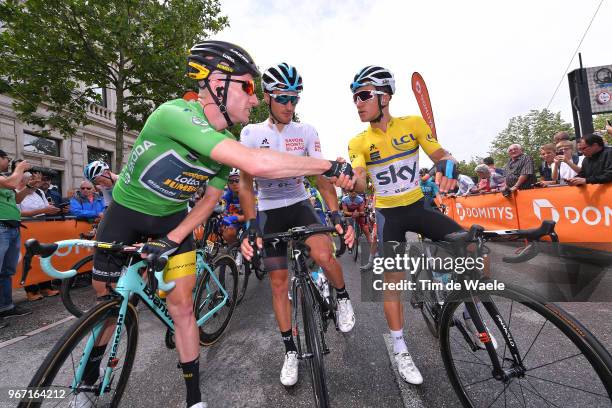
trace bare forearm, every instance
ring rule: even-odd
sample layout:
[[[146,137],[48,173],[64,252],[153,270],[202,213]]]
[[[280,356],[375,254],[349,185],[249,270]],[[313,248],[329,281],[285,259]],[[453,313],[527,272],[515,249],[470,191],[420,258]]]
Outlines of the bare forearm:
[[[220,198],[222,191],[208,186],[207,192],[203,198],[199,201],[183,221],[167,235],[170,240],[179,243],[183,241],[188,235],[192,234],[193,230],[208,219]]]
[[[526,175],[520,175],[515,185],[516,188],[520,187],[526,180],[527,182],[528,176]]]
[[[270,149],[256,149],[248,148],[235,141],[227,140],[218,144],[211,152],[211,158],[227,165],[238,168],[245,171],[254,176],[269,178],[277,178],[294,177],[304,175],[319,175],[330,169],[331,165],[330,161],[326,160],[309,157],[300,157],[274,151]]]
[[[245,219],[248,220],[256,218],[256,203],[255,194],[253,186],[253,179],[251,175],[243,171],[240,176],[240,186],[239,195],[240,205],[244,215]]]
[[[27,197],[33,190],[31,190],[27,188],[24,189],[16,193],[15,199],[17,204],[20,204],[26,196]]]
[[[338,201],[335,188],[329,181],[322,176],[318,176],[317,179],[317,183],[321,196],[324,200],[327,206],[330,211],[338,211]]]

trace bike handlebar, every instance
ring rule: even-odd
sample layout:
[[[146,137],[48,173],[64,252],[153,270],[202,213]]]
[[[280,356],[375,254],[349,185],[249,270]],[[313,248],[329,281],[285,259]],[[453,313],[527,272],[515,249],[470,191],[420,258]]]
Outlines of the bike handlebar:
[[[53,266],[51,259],[56,253],[58,249],[67,248],[72,249],[72,247],[77,246],[101,249],[114,252],[127,253],[140,253],[141,248],[130,245],[125,245],[114,243],[109,243],[79,239],[74,239],[58,241],[50,244],[41,243],[35,239],[30,239],[25,242],[26,252],[23,261],[23,267],[21,284],[24,285],[29,271],[31,268],[31,260],[36,255],[40,256],[40,264],[41,268],[46,274],[55,279],[68,279],[73,277],[78,273],[74,268],[67,271],[60,271]],[[149,254],[146,260],[149,265],[154,271],[154,275],[159,283],[158,285],[161,290],[169,291],[176,286],[174,282],[165,282],[163,279],[163,271],[168,261],[168,257],[158,257],[153,254]]]

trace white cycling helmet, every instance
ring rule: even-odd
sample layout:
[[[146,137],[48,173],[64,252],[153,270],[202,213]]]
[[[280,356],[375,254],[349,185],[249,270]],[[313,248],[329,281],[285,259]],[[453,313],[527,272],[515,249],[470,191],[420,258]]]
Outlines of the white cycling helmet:
[[[84,174],[85,178],[92,182],[94,181],[96,177],[103,175],[104,171],[111,169],[104,161],[97,160],[90,163],[86,166],[84,170]]]
[[[230,171],[229,176],[230,177],[235,176],[239,176],[240,174],[240,170],[235,168],[234,168]]]

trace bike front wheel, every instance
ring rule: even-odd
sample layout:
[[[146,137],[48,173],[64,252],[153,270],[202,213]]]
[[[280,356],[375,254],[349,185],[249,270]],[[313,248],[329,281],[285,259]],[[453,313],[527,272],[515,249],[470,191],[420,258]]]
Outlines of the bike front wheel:
[[[320,321],[321,314],[319,310],[319,306],[315,302],[311,287],[305,285],[298,285],[296,290],[297,294],[296,304],[301,310],[297,313],[301,313],[303,330],[305,338],[306,350],[304,356],[309,366],[314,397],[316,406],[320,408],[325,408],[329,406],[329,401],[323,357],[322,334],[322,327]]]
[[[71,278],[62,280],[60,290],[61,300],[68,311],[76,317],[81,317],[84,313],[95,305],[96,301],[96,297],[91,282],[91,275],[93,268],[93,255],[88,255],[74,264],[71,268],[77,270],[77,275]]]
[[[138,321],[136,309],[129,303],[124,317],[119,315],[122,299],[114,299],[97,305],[77,320],[55,345],[31,380],[28,386],[53,390],[53,395],[64,396],[60,399],[22,400],[17,407],[28,408],[45,406],[62,407],[84,406],[91,407],[118,407],[126,386],[133,365],[138,339]],[[88,343],[99,342],[104,338],[109,341],[118,322],[122,324],[123,329],[117,342],[111,347],[107,346],[100,360],[102,364],[86,365],[78,384],[75,379],[81,362],[87,361]],[[110,381],[105,390],[101,390],[103,377],[101,373],[107,366],[112,368]],[[113,349],[117,355],[111,361],[109,355]]]
[[[542,406],[559,407],[599,407],[610,406],[612,398],[612,359],[607,351],[586,328],[557,305],[547,302],[536,295],[506,283],[504,291],[481,291],[473,295],[462,292],[451,293],[443,310],[440,325],[440,342],[442,357],[451,383],[464,407],[538,407]],[[464,305],[466,300],[477,305],[476,309],[491,337],[491,343],[496,345],[496,354],[505,373],[504,378],[494,378],[492,361],[473,329],[473,325],[466,324],[471,318]],[[510,343],[516,344],[522,368],[510,351]]]
[[[235,262],[229,255],[224,255],[215,259],[211,265],[212,273],[215,274],[216,279],[211,276],[210,272],[206,272],[198,279],[194,299],[194,309],[196,320],[208,315],[208,319],[199,327],[200,337],[200,344],[204,346],[208,346],[212,345],[218,341],[228,326],[234,311],[238,294],[238,270]],[[224,301],[225,303],[219,307]]]

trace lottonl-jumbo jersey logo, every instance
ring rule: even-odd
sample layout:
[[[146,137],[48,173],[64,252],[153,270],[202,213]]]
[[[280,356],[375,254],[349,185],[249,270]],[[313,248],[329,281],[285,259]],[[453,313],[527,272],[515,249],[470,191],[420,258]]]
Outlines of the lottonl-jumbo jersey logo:
[[[393,138],[392,143],[393,147],[397,150],[404,151],[410,150],[411,148],[410,143],[417,140],[416,139],[412,134],[407,134],[409,135],[404,135],[398,138]]]

